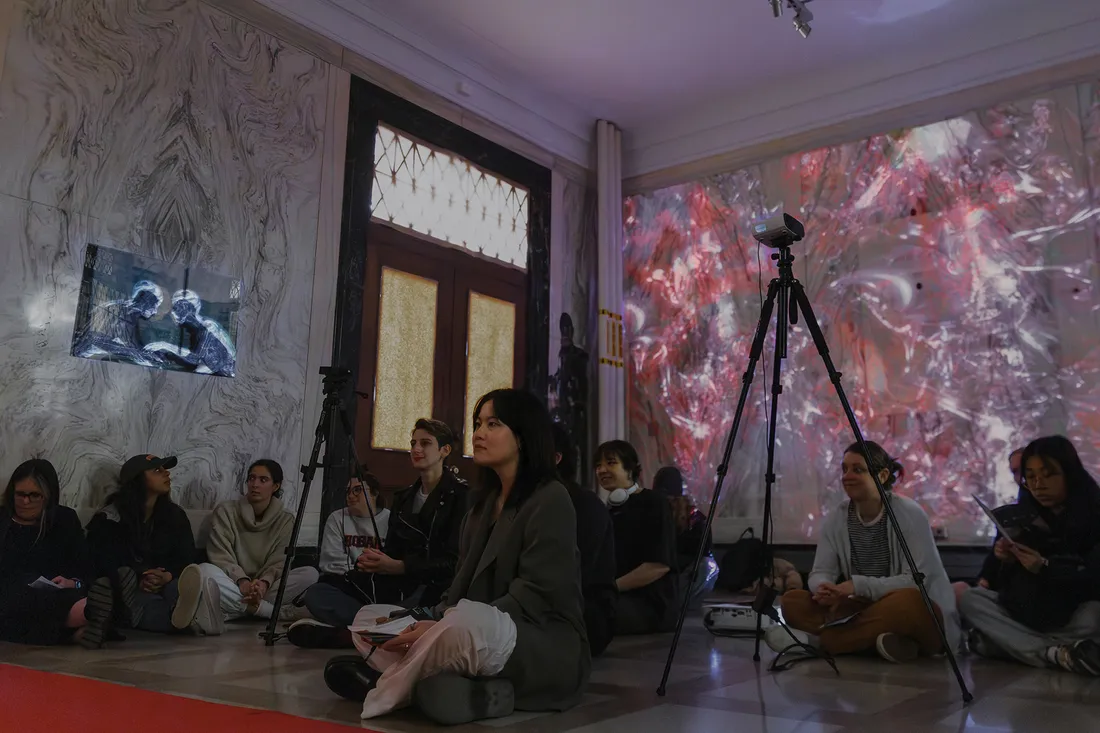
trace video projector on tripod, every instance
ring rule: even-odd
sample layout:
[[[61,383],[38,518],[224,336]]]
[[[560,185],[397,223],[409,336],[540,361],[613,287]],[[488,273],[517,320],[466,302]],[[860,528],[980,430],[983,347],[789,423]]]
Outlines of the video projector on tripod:
[[[868,455],[867,445],[856,417],[841,384],[842,376],[831,359],[828,345],[803,286],[794,276],[791,246],[805,237],[805,226],[794,217],[782,212],[752,225],[753,237],[762,244],[778,250],[770,256],[778,265],[778,275],[770,281],[752,342],[733,419],[716,472],[716,479],[703,536],[710,536],[722,489],[739,431],[750,389],[774,312],[775,323],[765,481],[762,534],[763,550],[760,560],[759,593],[752,606],[756,614],[756,643],[753,659],[759,662],[761,633],[765,616],[777,620],[774,608],[775,591],[766,587],[773,568],[771,520],[771,505],[775,474],[776,437],[779,397],[783,393],[782,365],[788,354],[789,329],[801,316],[835,390],[855,439],[864,455]],[[939,637],[965,702],[974,699],[967,687],[946,634],[943,621],[936,613],[919,569],[900,528],[888,495],[876,471],[871,476],[882,499],[885,516],[899,542],[901,551],[926,608],[936,625]],[[663,697],[691,598],[686,593],[657,693]],[[697,577],[706,545],[699,544],[691,578]],[[733,613],[728,620],[734,623],[743,623],[743,613]]]

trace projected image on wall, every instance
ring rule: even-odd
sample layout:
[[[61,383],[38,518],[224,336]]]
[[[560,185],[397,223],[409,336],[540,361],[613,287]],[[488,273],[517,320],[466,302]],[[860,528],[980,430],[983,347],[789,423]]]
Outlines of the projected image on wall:
[[[664,464],[680,467],[696,500],[709,502],[765,289],[777,272],[768,250],[759,251],[749,229],[751,222],[783,209],[805,221],[807,238],[793,247],[795,275],[806,288],[867,438],[881,442],[907,469],[897,491],[918,500],[950,542],[985,543],[994,529],[970,498],[975,493],[991,505],[1013,501],[1018,490],[1009,469],[1009,453],[1043,434],[1062,433],[1073,439],[1090,470],[1100,469],[1100,325],[1094,280],[1100,201],[1091,171],[1100,171],[1100,96],[1095,85],[1081,85],[932,124],[787,156],[744,169],[628,198],[625,210],[625,314],[630,346],[629,438],[640,450],[647,477]],[[839,466],[852,434],[808,334],[800,323],[792,328],[779,408],[776,539],[793,542],[817,539],[822,517],[843,499]],[[766,401],[771,398],[771,332],[727,477],[719,517],[759,518],[763,502]]]
[[[200,374],[233,377],[236,370],[236,324],[241,292],[241,281],[192,267],[182,266],[90,244],[87,249],[71,353],[77,357]]]

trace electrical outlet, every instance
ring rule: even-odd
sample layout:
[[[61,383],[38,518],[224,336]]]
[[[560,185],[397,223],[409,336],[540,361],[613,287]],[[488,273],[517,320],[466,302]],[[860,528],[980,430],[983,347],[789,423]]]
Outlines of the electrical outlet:
[[[938,541],[946,541],[948,537],[947,531],[945,527],[941,525],[937,525],[932,527],[934,539]]]

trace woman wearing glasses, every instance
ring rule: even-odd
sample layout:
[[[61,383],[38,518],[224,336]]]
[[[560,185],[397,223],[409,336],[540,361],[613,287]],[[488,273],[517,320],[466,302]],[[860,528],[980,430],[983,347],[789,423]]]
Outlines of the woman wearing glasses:
[[[80,522],[74,510],[59,505],[60,488],[56,470],[47,460],[32,459],[16,468],[7,485],[0,508],[0,641],[41,645],[59,644],[80,637],[85,626],[86,585],[90,571],[87,560],[88,555]]]
[[[313,618],[296,621],[288,630],[288,640],[295,645],[307,648],[349,648],[353,646],[349,627],[360,609],[368,603],[400,600],[399,593],[387,593],[385,577],[364,570],[367,549],[378,549],[386,536],[390,518],[390,510],[377,508],[381,485],[376,477],[367,473],[363,482],[353,477],[347,485],[345,508],[333,512],[326,521],[321,546],[319,567],[322,574],[320,581],[309,587],[304,594],[304,603]]]

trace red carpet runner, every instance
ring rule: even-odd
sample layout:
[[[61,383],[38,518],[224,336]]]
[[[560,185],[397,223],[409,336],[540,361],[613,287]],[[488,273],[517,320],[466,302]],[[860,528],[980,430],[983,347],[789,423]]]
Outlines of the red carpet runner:
[[[0,664],[0,731],[26,733],[59,733],[70,731],[85,733],[205,733],[228,731],[235,733],[345,733],[350,730],[370,731],[366,729],[301,718],[281,713],[207,702],[88,679],[44,672]]]

